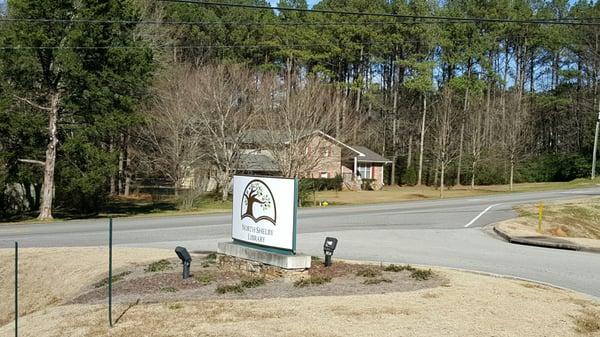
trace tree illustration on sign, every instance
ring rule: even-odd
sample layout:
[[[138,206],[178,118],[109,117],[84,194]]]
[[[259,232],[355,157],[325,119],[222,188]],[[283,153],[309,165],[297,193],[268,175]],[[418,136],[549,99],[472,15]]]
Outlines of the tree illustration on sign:
[[[249,218],[257,222],[261,220],[266,220],[274,224],[275,224],[275,207],[272,195],[270,190],[262,181],[254,180],[247,185],[244,191],[242,203],[242,208],[243,212],[241,218]]]

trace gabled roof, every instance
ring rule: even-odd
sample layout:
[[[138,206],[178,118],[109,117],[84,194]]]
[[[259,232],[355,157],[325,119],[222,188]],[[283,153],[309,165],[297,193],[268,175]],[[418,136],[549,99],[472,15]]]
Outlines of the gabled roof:
[[[360,152],[360,153],[361,154],[356,157],[358,162],[365,162],[386,163],[391,163],[391,161],[382,156],[363,146],[352,145],[352,149],[353,148]]]
[[[237,170],[244,171],[254,171],[273,172],[277,172],[279,169],[273,158],[269,156],[263,154],[253,153],[246,153],[240,155]]]
[[[290,141],[288,132],[282,131],[259,129],[250,129],[245,131],[241,136],[242,143],[263,144],[268,144],[272,145],[277,144],[286,144]],[[299,130],[295,136],[298,138],[303,138],[312,135],[319,135],[332,142],[348,149],[356,154],[361,155],[362,153],[354,148],[321,131],[317,130],[312,131],[306,130]]]

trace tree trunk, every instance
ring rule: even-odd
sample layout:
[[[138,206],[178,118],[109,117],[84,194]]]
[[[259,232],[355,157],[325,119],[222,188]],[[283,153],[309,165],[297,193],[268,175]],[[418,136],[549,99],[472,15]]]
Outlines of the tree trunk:
[[[57,92],[51,95],[51,104],[49,112],[48,136],[49,136],[46,152],[46,156],[44,168],[44,178],[40,209],[39,220],[52,220],[52,209],[54,193],[54,178],[57,146],[58,142],[57,133],[57,127],[60,98],[60,94]]]
[[[407,169],[411,168],[412,164],[412,135],[410,135],[409,138],[408,150],[407,159],[407,164],[406,162]]]
[[[221,200],[224,202],[228,200],[229,190],[229,174],[227,173],[222,173],[221,180]]]
[[[443,198],[444,186],[445,167],[445,164],[442,160],[440,163],[441,168],[440,171],[440,198]]]
[[[461,175],[462,157],[463,149],[464,129],[464,121],[461,126],[460,138],[459,149],[458,165],[457,170],[457,177],[456,184],[460,186],[461,184]]]
[[[510,177],[509,188],[512,193],[513,190],[514,172],[514,160],[511,159],[510,166]]]
[[[124,152],[122,147],[121,145],[119,152],[118,174],[117,179],[118,191],[117,191],[120,196],[123,192],[123,188],[124,168]]]
[[[419,161],[418,173],[417,186],[420,186],[422,183],[422,175],[423,163],[424,145],[425,131],[426,113],[427,107],[426,94],[423,94],[423,109],[422,120],[420,140]]]
[[[474,189],[475,185],[475,178],[476,166],[476,162],[477,161],[473,160],[472,165],[471,183],[471,189]]]
[[[128,134],[125,136],[124,149],[124,153],[125,157],[124,164],[124,180],[125,178],[124,184],[124,188],[123,195],[127,197],[128,196],[130,195],[131,175],[130,162],[131,164],[130,153],[130,148],[129,144],[130,142],[130,138]]]

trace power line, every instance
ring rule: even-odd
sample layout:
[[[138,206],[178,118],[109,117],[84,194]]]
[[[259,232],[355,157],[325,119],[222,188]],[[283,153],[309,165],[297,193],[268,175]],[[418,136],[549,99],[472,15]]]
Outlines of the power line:
[[[267,44],[262,44],[234,44],[230,45],[218,44],[190,45],[180,45],[170,44],[158,45],[136,46],[6,46],[0,47],[0,50],[98,50],[121,49],[170,49],[174,48],[181,49],[229,49],[233,48],[242,49],[248,49],[271,48],[275,49],[294,48],[325,47],[339,47],[330,43],[292,44],[285,45]],[[351,44],[357,46],[393,46],[395,43],[386,41],[372,42],[364,42],[348,41],[344,44]],[[395,42],[397,43],[427,43],[427,40],[421,40],[415,39],[413,40],[401,40]],[[473,42],[475,39],[454,39],[450,42]],[[493,43],[503,42],[507,39],[501,38],[486,41]],[[578,42],[576,43],[569,43],[569,45],[588,45],[584,42]],[[440,42],[435,44],[439,46]],[[341,49],[344,46],[339,46]]]
[[[408,24],[408,22],[386,21],[376,21],[358,22],[354,21],[332,22],[311,22],[307,21],[301,22],[252,22],[230,21],[171,21],[141,20],[137,21],[131,20],[108,20],[86,19],[59,19],[37,18],[0,18],[0,22],[13,22],[61,24],[71,24],[75,23],[88,24],[121,24],[126,25],[130,24],[145,25],[201,25],[205,26],[216,25],[247,26],[257,26],[261,27],[268,26],[342,26],[346,25],[350,26],[365,25],[383,25]],[[434,21],[420,21],[414,23],[438,23]]]
[[[381,13],[359,12],[319,9],[290,8],[286,7],[255,5],[228,3],[188,0],[160,0],[158,1],[173,3],[183,3],[210,6],[241,8],[286,11],[292,11],[310,13],[332,14],[343,15],[365,16],[378,17],[388,17],[406,20],[411,20],[416,23],[420,20],[432,20],[441,23],[449,22],[454,23],[507,23],[530,24],[570,25],[589,26],[600,26],[600,22],[584,22],[584,19],[577,18],[559,19],[535,19],[531,20],[515,19],[483,18],[469,18],[438,16],[414,15],[407,15],[391,13]]]

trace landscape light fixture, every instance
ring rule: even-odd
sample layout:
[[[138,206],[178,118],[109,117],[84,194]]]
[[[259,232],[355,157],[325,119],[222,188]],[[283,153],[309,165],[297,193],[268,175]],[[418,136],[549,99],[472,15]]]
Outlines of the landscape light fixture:
[[[179,246],[177,247],[176,247],[175,251],[177,255],[182,262],[183,266],[183,270],[182,275],[183,279],[189,278],[190,276],[190,268],[191,262],[192,260],[190,255],[186,248]]]
[[[324,249],[325,257],[325,266],[328,267],[332,265],[331,258],[333,254],[333,253],[336,248],[338,240],[336,238],[330,237],[326,237],[323,249]]]

